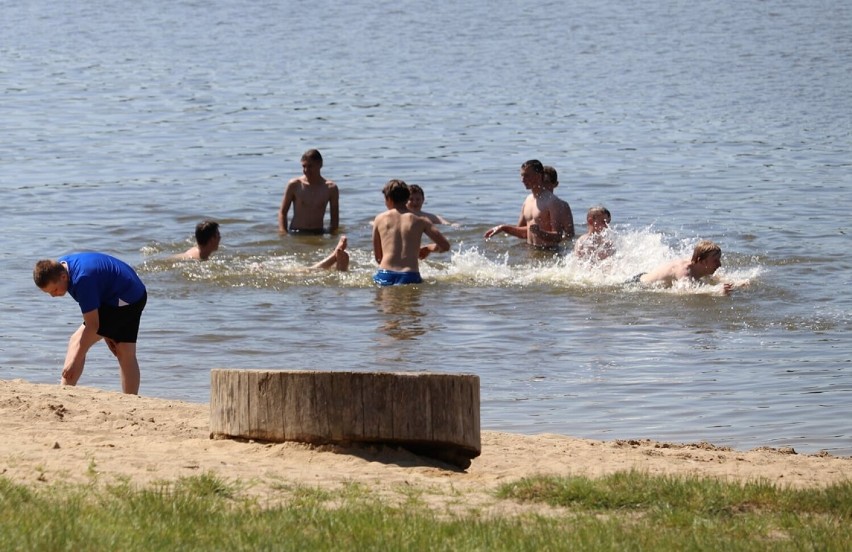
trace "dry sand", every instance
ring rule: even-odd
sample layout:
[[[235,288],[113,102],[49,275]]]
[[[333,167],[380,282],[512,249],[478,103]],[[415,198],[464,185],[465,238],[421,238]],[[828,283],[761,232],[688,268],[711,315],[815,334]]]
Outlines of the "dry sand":
[[[139,486],[207,473],[241,484],[247,493],[272,500],[297,487],[337,488],[346,483],[356,483],[383,497],[404,499],[414,491],[436,507],[459,505],[484,511],[503,511],[514,507],[494,498],[493,492],[500,484],[536,474],[597,476],[632,469],[655,474],[709,476],[731,481],[767,481],[781,486],[818,487],[852,478],[852,457],[798,454],[790,450],[762,449],[738,451],[703,443],[689,444],[662,443],[649,440],[604,442],[550,434],[532,436],[482,431],[482,454],[464,471],[441,462],[387,446],[316,447],[298,443],[273,444],[209,439],[209,405],[126,395],[83,387],[65,387],[16,381],[0,381],[0,472],[8,479],[36,486],[60,481],[113,483],[124,480]]]

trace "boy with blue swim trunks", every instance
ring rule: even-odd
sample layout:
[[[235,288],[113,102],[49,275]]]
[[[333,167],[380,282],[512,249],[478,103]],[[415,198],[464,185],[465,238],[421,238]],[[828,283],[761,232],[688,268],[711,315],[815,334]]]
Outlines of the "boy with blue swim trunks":
[[[421,283],[422,279],[419,272],[419,260],[424,259],[433,252],[447,252],[450,248],[449,242],[437,229],[428,217],[416,215],[406,207],[410,194],[409,188],[404,181],[393,179],[382,188],[388,210],[376,216],[373,223],[373,242],[374,256],[379,265],[379,269],[372,279],[380,286]],[[421,239],[424,233],[435,243],[421,247]]]
[[[83,316],[83,323],[69,340],[61,381],[63,385],[75,385],[82,374],[88,350],[103,337],[119,363],[122,389],[125,393],[138,394],[140,375],[136,352],[136,343],[141,315],[147,300],[146,288],[134,270],[126,263],[114,257],[101,253],[89,252],[66,255],[56,260],[41,260],[36,263],[33,273],[34,282],[40,289],[54,297],[62,296],[68,293],[78,302]]]

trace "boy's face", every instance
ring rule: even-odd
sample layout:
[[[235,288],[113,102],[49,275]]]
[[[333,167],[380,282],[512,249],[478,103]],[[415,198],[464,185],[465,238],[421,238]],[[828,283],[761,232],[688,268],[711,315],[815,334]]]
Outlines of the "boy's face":
[[[522,167],[520,173],[521,179],[526,189],[531,189],[536,186],[541,187],[543,180],[543,175],[540,173],[536,173],[532,166]]]
[[[420,211],[422,207],[425,200],[424,195],[416,192],[415,192],[410,195],[407,205],[408,208],[415,211]]]
[[[587,223],[592,232],[596,232],[597,233],[601,232],[608,227],[608,221],[606,215],[602,213],[595,213],[587,218]]]
[[[62,274],[58,279],[49,283],[44,287],[40,289],[53,297],[57,297],[65,295],[68,289],[68,278],[67,274]]]
[[[316,161],[310,159],[306,159],[301,161],[302,170],[305,176],[310,177],[319,173],[321,169],[321,164]]]
[[[698,262],[706,269],[708,275],[715,273],[716,270],[721,267],[721,253],[714,253],[710,255]]]

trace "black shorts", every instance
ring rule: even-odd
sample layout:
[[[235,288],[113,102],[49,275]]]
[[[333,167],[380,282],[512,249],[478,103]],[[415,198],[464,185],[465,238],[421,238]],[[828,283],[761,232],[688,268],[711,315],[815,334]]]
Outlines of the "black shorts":
[[[291,228],[289,231],[290,234],[297,235],[323,235],[330,232],[326,228],[318,229],[301,229]]]
[[[140,300],[132,304],[119,307],[115,306],[102,306],[98,308],[99,324],[98,335],[120,343],[136,343],[141,316],[147,301],[147,292]]]

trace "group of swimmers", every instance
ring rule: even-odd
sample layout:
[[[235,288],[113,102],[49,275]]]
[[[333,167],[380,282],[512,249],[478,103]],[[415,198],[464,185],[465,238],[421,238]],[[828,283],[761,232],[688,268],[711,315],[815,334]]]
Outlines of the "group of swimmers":
[[[423,188],[395,179],[388,182],[383,189],[387,210],[379,214],[373,221],[373,249],[378,268],[373,281],[381,286],[422,282],[418,261],[435,252],[443,252],[449,250],[449,242],[436,226],[450,223],[442,216],[422,211],[425,195]],[[534,159],[521,164],[520,173],[521,181],[529,192],[523,203],[517,225],[499,224],[484,233],[487,240],[500,232],[523,239],[535,249],[558,250],[576,236],[571,206],[554,193],[559,184],[557,170]],[[322,176],[323,158],[318,150],[310,149],[301,156],[302,175],[288,180],[278,214],[278,229],[280,234],[311,234],[337,233],[339,227],[339,191],[335,182]],[[692,257],[667,263],[630,279],[628,283],[653,284],[668,286],[681,279],[700,280],[713,274],[721,265],[721,248],[712,242],[702,241],[696,248]],[[573,248],[574,257],[591,262],[601,261],[615,254],[615,247],[609,231],[612,215],[606,207],[598,205],[589,209],[586,216],[587,232],[576,238]],[[221,238],[216,221],[202,221],[196,228],[196,245],[175,258],[206,260],[217,249]],[[346,236],[342,236],[332,253],[307,269],[334,269],[344,271],[349,267]],[[429,237],[434,243],[421,247],[422,235]],[[330,226],[324,227],[326,211],[330,214]],[[723,285],[723,293],[729,293],[733,285]]]
[[[409,186],[402,180],[392,179],[383,188],[386,210],[373,219],[373,250],[378,269],[373,278],[374,282],[381,286],[422,283],[418,262],[434,252],[447,252],[450,248],[449,242],[436,226],[449,223],[440,216],[421,211],[426,195],[418,185]],[[318,150],[310,149],[301,156],[302,175],[291,179],[286,186],[278,216],[278,229],[280,234],[301,234],[318,235],[337,232],[339,228],[339,191],[336,184],[322,175],[323,158]],[[196,245],[174,258],[205,260],[218,249],[221,238],[218,222],[203,221],[196,226]],[[313,269],[325,269],[348,270],[349,262],[346,236],[341,236],[335,249],[327,257],[308,268]],[[434,242],[422,247],[421,242],[424,235]],[[323,226],[327,210],[330,216],[330,227]]]
[[[87,351],[102,338],[119,362],[122,391],[137,394],[140,380],[136,343],[140,320],[147,301],[147,288],[133,269],[125,262],[104,253],[89,252],[65,255],[56,260],[45,259],[37,261],[32,277],[38,288],[54,297],[69,294],[79,303],[84,322],[70,338],[62,373],[62,385],[75,385],[82,374]],[[386,210],[374,217],[372,235],[373,253],[379,268],[372,279],[380,286],[422,283],[418,262],[432,254],[449,251],[450,243],[436,226],[449,223],[442,217],[421,211],[426,196],[421,188],[393,178],[383,187]],[[553,194],[558,183],[556,170],[536,160],[529,160],[521,165],[521,180],[530,193],[523,203],[517,225],[500,224],[485,232],[486,240],[501,232],[524,239],[534,248],[556,249],[576,235],[570,205]],[[313,234],[336,233],[339,227],[339,192],[336,183],[321,176],[322,156],[318,150],[310,149],[301,158],[302,176],[291,179],[287,184],[278,215],[278,229],[280,234]],[[717,244],[704,240],[695,247],[692,257],[665,263],[646,273],[636,275],[629,283],[669,286],[680,280],[698,281],[713,275],[721,265],[721,249]],[[577,238],[573,251],[580,258],[600,262],[616,253],[608,232],[612,214],[604,207],[596,205],[587,212],[587,233]],[[206,260],[220,247],[221,235],[218,222],[208,220],[198,224],[195,231],[196,245],[175,258]],[[330,254],[308,269],[347,271],[350,264],[345,234]],[[327,208],[330,212],[330,227],[323,227]],[[734,284],[722,283],[725,295],[733,289]],[[424,234],[433,243],[421,245]]]
[[[443,252],[449,250],[449,242],[435,226],[449,223],[442,216],[422,211],[425,195],[422,187],[394,179],[388,182],[383,190],[387,210],[374,219],[372,236],[374,256],[379,266],[373,280],[380,286],[421,282],[418,261],[435,252]],[[576,236],[571,206],[554,193],[559,183],[556,169],[533,159],[522,163],[520,173],[521,181],[529,192],[523,203],[517,225],[499,224],[484,233],[487,240],[500,232],[523,239],[535,249],[558,250]],[[323,158],[318,150],[310,149],[301,156],[302,175],[288,180],[278,214],[278,228],[280,234],[312,234],[335,233],[339,227],[339,191],[336,184],[322,175]],[[654,284],[669,287],[679,280],[686,279],[697,281],[714,274],[721,265],[721,249],[713,242],[703,241],[697,245],[691,258],[670,262],[630,279],[629,283]],[[591,262],[602,261],[616,253],[609,229],[612,217],[608,208],[599,205],[589,209],[586,216],[587,232],[575,240],[573,250],[575,257]],[[179,257],[204,259],[218,247],[219,233],[209,227],[215,223],[204,221],[196,230],[197,245]],[[331,254],[309,268],[346,270],[350,264],[344,235]],[[428,236],[434,243],[421,247],[422,235]],[[323,227],[327,209],[330,216],[330,227]],[[726,283],[721,290],[728,294],[734,286]]]

